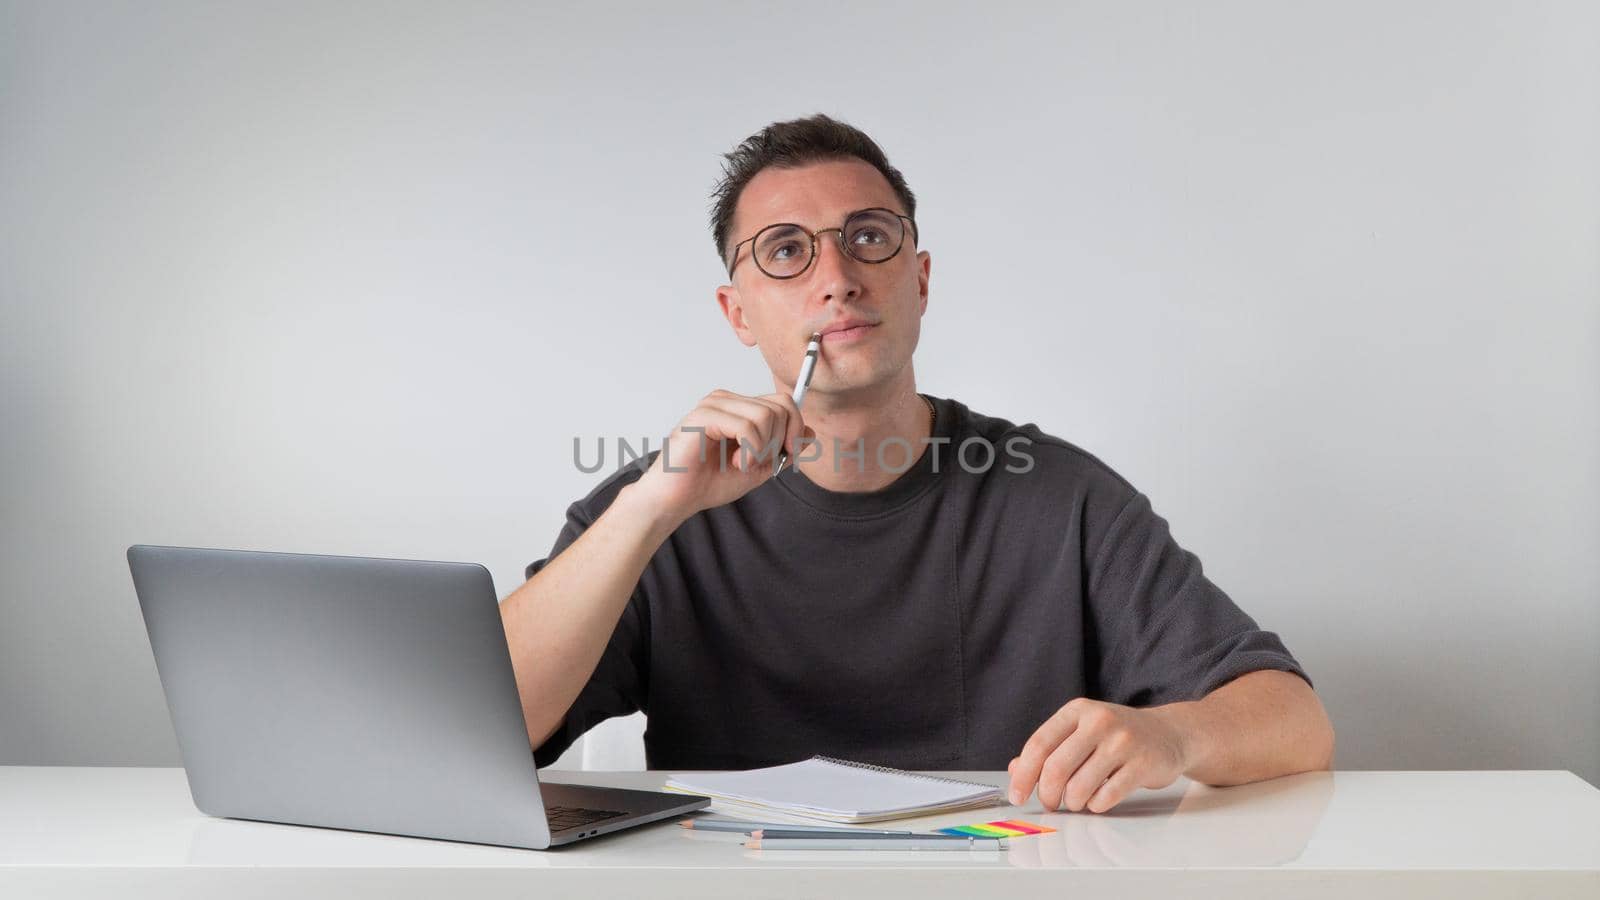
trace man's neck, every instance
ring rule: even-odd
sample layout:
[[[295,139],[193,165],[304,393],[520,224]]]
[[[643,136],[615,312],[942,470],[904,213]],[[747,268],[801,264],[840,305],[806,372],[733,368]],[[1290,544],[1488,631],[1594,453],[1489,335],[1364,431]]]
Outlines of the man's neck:
[[[794,465],[812,482],[825,489],[838,492],[870,492],[886,487],[900,477],[928,448],[927,438],[931,436],[929,405],[916,393],[914,376],[908,367],[904,377],[871,392],[843,394],[808,393],[801,409],[805,424],[816,433],[816,444],[805,447]]]

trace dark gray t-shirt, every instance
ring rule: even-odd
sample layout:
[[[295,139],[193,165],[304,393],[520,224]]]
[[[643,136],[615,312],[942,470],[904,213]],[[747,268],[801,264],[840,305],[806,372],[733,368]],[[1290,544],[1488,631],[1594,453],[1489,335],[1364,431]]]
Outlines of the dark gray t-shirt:
[[[936,407],[935,443],[887,488],[865,493],[829,492],[791,467],[731,504],[698,513],[682,524],[651,558],[595,670],[559,730],[534,753],[538,765],[549,765],[589,728],[607,718],[644,710],[647,763],[657,769],[737,769],[785,763],[819,754],[909,769],[1003,770],[1043,720],[1080,695],[1136,707],[1197,699],[1243,673],[1269,668],[1307,675],[1273,632],[1263,631],[1203,574],[1199,558],[1179,546],[1145,496],[1088,452],[1038,429],[975,413],[956,400],[931,397]],[[654,452],[642,463],[625,465],[572,506],[548,557],[527,566],[528,578],[575,540],[654,459]],[[907,458],[891,443],[883,452],[891,466]]]

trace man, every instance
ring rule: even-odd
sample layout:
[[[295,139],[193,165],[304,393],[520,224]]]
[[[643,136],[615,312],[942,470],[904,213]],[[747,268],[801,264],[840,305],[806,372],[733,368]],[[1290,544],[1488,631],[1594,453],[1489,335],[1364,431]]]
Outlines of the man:
[[[528,581],[503,602],[502,611],[536,761],[546,766],[598,721],[644,709],[646,751],[651,768],[726,769],[778,764],[821,754],[910,769],[1009,769],[1013,803],[1037,793],[1045,808],[1105,812],[1140,787],[1163,787],[1180,776],[1227,785],[1330,766],[1333,729],[1304,672],[1287,650],[1203,576],[1199,559],[1177,545],[1146,497],[1099,460],[1062,439],[917,392],[912,359],[928,300],[930,255],[917,247],[914,195],[871,138],[849,126],[820,115],[771,125],[729,153],[713,216],[713,235],[730,277],[715,296],[737,339],[762,353],[777,390],[759,397],[715,389],[681,419],[658,452],[615,473],[573,505],[549,556],[527,566]],[[802,413],[790,396],[812,333],[825,334]],[[791,456],[777,471],[777,447]]]

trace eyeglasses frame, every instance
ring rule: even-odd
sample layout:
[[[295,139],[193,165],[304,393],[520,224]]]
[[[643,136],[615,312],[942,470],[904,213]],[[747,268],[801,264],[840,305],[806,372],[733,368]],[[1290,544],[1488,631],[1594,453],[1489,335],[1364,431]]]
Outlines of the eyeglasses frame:
[[[895,258],[903,247],[905,234],[903,229],[900,242],[889,255],[880,260],[870,260],[862,259],[851,251],[845,239],[844,230],[852,218],[867,212],[883,212],[909,223],[914,249],[918,242],[918,228],[913,218],[884,207],[869,207],[849,212],[840,226],[809,231],[798,223],[782,222],[769,224],[758,230],[752,237],[733,245],[734,255],[728,269],[730,280],[739,260],[739,250],[745,244],[755,242],[767,230],[780,227],[791,227],[808,236],[810,241],[809,257],[805,267],[790,275],[779,276],[768,272],[758,261],[754,262],[758,270],[768,277],[777,280],[789,280],[805,274],[818,258],[817,238],[822,234],[831,231],[836,233],[842,251],[853,260],[866,264],[880,264]],[[752,260],[754,260],[754,251],[752,246]]]

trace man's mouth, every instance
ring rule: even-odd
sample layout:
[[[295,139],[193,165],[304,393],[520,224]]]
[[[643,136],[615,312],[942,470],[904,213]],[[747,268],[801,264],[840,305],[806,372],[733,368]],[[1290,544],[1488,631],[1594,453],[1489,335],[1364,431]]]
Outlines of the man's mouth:
[[[824,344],[833,343],[846,343],[860,339],[876,327],[876,323],[858,322],[860,323],[841,323],[849,326],[844,328],[835,327],[830,330],[823,330],[823,340]]]
[[[868,330],[876,326],[868,325],[861,325],[824,334],[824,343],[830,343],[847,342],[865,335]]]

